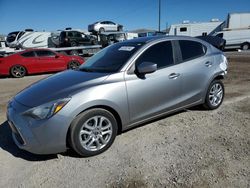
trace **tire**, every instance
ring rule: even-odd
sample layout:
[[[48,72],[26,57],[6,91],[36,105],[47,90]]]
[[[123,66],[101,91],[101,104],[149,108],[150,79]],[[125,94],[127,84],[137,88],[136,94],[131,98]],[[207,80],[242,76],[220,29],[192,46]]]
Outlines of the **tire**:
[[[12,67],[11,66],[10,72],[11,76],[15,78],[20,78],[24,77],[27,73],[27,71],[25,67],[21,65],[16,65]]]
[[[75,41],[71,41],[70,44],[71,47],[78,46],[77,42]]]
[[[100,28],[99,31],[99,33],[101,33],[105,32],[105,29],[104,28]]]
[[[243,49],[241,50],[248,50],[249,48],[249,43],[243,43],[241,48]]]
[[[86,157],[93,156],[101,153],[107,150],[111,146],[114,141],[117,134],[117,122],[113,114],[106,110],[99,108],[94,108],[96,109],[91,109],[84,112],[77,116],[73,121],[70,127],[70,144],[73,150],[81,156]]]
[[[213,80],[210,85],[207,92],[205,102],[203,105],[207,110],[212,110],[216,109],[222,104],[224,97],[225,92],[224,89],[224,85],[221,80]]]
[[[81,64],[77,61],[73,60],[72,62],[71,60],[68,64],[68,69],[76,70],[80,65]]]

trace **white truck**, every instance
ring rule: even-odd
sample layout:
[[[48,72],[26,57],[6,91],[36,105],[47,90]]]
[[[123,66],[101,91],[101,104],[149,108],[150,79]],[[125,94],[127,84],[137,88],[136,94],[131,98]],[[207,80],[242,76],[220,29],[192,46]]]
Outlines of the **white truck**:
[[[227,20],[223,23],[221,28],[210,34],[212,35],[220,37],[226,40],[226,44],[225,49],[239,49],[246,50],[250,49],[250,13],[232,13],[228,15]]]
[[[6,38],[6,43],[8,46],[8,48],[2,48],[0,49],[0,53],[4,56],[23,50],[31,48],[48,48],[54,51],[61,53],[72,55],[80,55],[93,54],[100,50],[101,46],[102,45],[96,45],[80,46],[57,48],[53,43],[52,37],[51,39],[52,33],[50,32],[39,32],[28,29],[29,30],[21,31],[17,31],[9,33]]]
[[[174,24],[170,26],[169,35],[181,35],[194,37],[198,36],[207,35],[217,28],[223,22],[221,22],[217,19],[213,19],[209,22],[195,22],[183,21],[183,23],[179,24]]]

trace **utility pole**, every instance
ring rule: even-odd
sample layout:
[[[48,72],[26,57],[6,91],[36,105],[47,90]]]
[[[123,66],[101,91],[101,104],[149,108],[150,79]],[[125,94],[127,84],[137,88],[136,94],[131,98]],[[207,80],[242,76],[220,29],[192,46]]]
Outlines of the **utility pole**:
[[[158,30],[160,33],[161,29],[161,0],[159,0],[159,21]]]

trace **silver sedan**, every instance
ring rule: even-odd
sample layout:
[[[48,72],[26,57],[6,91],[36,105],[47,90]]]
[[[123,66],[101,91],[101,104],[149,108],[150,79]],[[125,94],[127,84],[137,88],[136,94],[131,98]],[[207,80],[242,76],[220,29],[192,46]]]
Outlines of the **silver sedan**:
[[[148,121],[183,109],[202,104],[207,109],[212,110],[218,108],[222,103],[224,95],[224,87],[222,81],[227,72],[227,60],[223,53],[204,41],[188,37],[170,37],[163,36],[155,37],[140,38],[115,44],[108,47],[99,52],[91,58],[77,70],[71,70],[56,74],[34,84],[19,93],[8,103],[7,118],[12,131],[13,139],[19,148],[38,154],[51,154],[65,151],[70,147],[82,156],[91,156],[101,153],[110,147],[118,133]]]

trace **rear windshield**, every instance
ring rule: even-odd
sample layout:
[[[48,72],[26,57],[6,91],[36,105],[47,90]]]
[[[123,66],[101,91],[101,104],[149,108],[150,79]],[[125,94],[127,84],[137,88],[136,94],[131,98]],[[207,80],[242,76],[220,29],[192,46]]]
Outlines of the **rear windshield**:
[[[95,55],[89,59],[84,64],[80,66],[79,70],[85,71],[96,72],[118,72],[126,63],[133,54],[144,45],[144,43],[138,42],[124,42],[122,43],[117,43],[106,48],[102,50]]]

